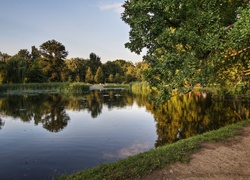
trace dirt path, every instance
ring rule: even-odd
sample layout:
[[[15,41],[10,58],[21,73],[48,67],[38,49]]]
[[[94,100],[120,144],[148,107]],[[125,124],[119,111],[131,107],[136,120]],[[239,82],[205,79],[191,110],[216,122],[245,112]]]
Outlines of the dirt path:
[[[163,170],[154,172],[148,176],[139,178],[145,180],[183,180],[181,179],[190,180],[206,179],[217,180],[250,180],[250,127],[244,127],[242,130],[242,134],[226,142],[210,143],[206,143],[202,144],[202,148],[196,153],[191,156],[191,161],[188,163],[175,163],[171,165],[167,168]]]

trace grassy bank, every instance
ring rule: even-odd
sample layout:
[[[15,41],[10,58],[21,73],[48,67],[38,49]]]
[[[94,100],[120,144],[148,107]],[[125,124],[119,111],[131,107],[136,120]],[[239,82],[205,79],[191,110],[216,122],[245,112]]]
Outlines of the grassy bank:
[[[106,84],[105,83],[104,88],[119,88],[130,89],[131,87],[131,85],[129,84]]]
[[[8,94],[15,93],[13,94],[24,93],[28,92],[26,93],[53,92],[72,93],[81,93],[85,92],[89,90],[89,85],[87,85],[84,83],[77,83],[59,82],[55,82],[53,83],[37,83],[17,84],[1,84],[0,87],[0,93]]]
[[[133,156],[129,157],[126,159],[118,161],[114,163],[104,164],[92,169],[87,170],[79,172],[69,176],[60,177],[59,179],[94,179],[98,180],[101,179],[127,179],[142,176],[150,173],[153,171],[161,169],[167,167],[171,163],[178,161],[185,162],[189,161],[190,157],[190,154],[198,150],[202,142],[213,141],[222,141],[240,134],[240,130],[243,126],[250,125],[250,120],[245,120],[233,125],[228,126],[212,131],[186,139],[178,141],[178,142],[168,145],[143,153]]]

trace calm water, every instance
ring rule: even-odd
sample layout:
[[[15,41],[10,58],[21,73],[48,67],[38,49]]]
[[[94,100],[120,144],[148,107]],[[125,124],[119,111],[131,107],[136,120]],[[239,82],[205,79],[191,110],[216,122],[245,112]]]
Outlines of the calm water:
[[[168,143],[172,143],[182,138],[184,138],[223,126],[234,123],[242,119],[249,118],[249,114],[250,104],[249,100],[236,100],[231,97],[225,100],[217,100],[211,94],[201,93],[189,94],[185,96],[176,96],[166,103],[156,109],[147,100],[147,96],[139,95],[134,95],[127,91],[91,91],[90,94],[79,96],[64,96],[55,94],[25,95],[11,95],[0,97],[0,104],[0,175],[1,179],[51,179],[61,174],[67,174],[108,162],[112,162]]]

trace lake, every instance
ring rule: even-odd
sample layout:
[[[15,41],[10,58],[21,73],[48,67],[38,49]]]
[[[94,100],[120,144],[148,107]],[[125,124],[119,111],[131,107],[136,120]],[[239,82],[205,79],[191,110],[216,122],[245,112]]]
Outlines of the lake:
[[[1,179],[52,179],[62,174],[69,174],[84,169],[93,167],[103,163],[112,162],[170,143],[198,134],[240,121],[249,118],[250,100],[231,97],[223,99],[219,99],[208,93],[197,92],[188,94],[184,96],[174,96],[167,102],[156,108],[153,103],[149,103],[147,95],[137,95],[125,90],[104,91],[91,91],[87,94],[79,95],[41,94],[6,95],[0,97],[0,167],[0,175]]]

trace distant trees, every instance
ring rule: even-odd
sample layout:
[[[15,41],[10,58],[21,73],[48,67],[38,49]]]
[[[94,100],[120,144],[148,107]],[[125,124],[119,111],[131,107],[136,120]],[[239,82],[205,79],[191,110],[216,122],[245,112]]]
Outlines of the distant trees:
[[[119,59],[112,61],[107,61],[106,63],[102,63],[99,56],[92,52],[87,59],[77,58],[66,59],[68,54],[64,45],[55,40],[50,40],[40,45],[39,49],[33,45],[30,52],[26,49],[19,50],[18,53],[13,56],[0,52],[0,83],[19,83],[42,82],[64,82],[62,81],[73,82],[98,83],[128,83],[134,81],[143,81],[143,76],[137,74],[143,71],[144,66],[140,63],[134,64],[131,62]]]

